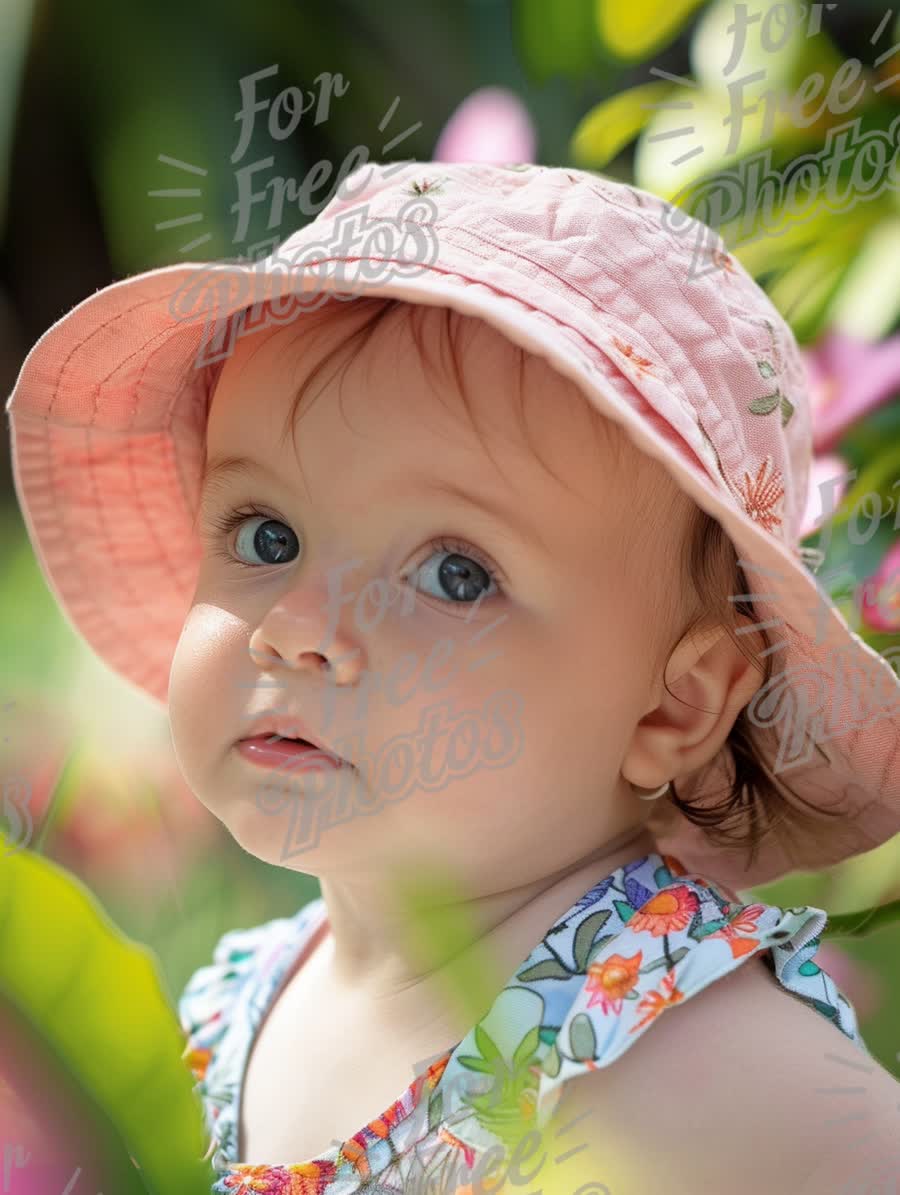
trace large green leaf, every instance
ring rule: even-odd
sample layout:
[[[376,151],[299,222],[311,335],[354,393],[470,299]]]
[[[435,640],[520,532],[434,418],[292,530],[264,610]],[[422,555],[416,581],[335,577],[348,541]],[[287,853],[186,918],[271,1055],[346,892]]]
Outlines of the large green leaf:
[[[837,240],[810,249],[774,283],[768,289],[769,297],[791,326],[798,339],[804,343],[814,340],[823,329],[829,304],[846,272],[853,248]]]
[[[868,340],[876,340],[890,334],[900,316],[900,217],[885,219],[872,230],[862,245],[830,309],[830,321],[843,332]]]
[[[900,923],[900,899],[885,904],[861,910],[852,913],[829,915],[828,923],[822,933],[822,938],[837,938],[850,936],[855,937],[866,936],[893,923]]]
[[[655,105],[663,102],[673,91],[671,84],[664,82],[653,82],[627,89],[600,102],[580,121],[572,136],[571,151],[575,163],[580,166],[598,168],[604,166],[638,135],[652,117]]]
[[[156,1195],[208,1195],[213,1173],[202,1159],[207,1143],[190,1073],[181,1058],[185,1042],[150,952],[121,935],[86,889],[65,870],[28,850],[15,851],[0,837],[4,852],[0,866],[0,996],[18,1009],[65,1067],[90,1104],[98,1106],[115,1128],[138,1167],[145,1189]]]
[[[595,8],[597,29],[604,44],[622,60],[635,60],[643,58],[673,39],[704,0],[596,0]]]

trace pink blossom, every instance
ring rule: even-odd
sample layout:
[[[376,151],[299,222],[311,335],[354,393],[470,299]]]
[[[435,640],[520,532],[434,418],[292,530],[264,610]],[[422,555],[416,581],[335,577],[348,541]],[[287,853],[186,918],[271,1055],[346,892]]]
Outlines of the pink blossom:
[[[863,584],[862,589],[861,617],[866,625],[875,630],[890,633],[900,632],[900,540],[897,540],[887,551],[878,568]]]
[[[462,102],[451,116],[441,133],[433,153],[434,161],[516,163],[533,162],[536,146],[535,131],[525,106],[513,92],[499,87],[484,87],[475,91]]]
[[[876,343],[863,340],[835,329],[829,331],[813,346],[802,351],[811,387],[813,446],[816,454],[830,452],[851,425],[900,392],[900,334]]]
[[[849,482],[844,476],[849,470],[847,462],[837,454],[831,453],[815,457],[812,462],[809,477],[807,503],[801,526],[800,535],[801,540],[813,534],[832,517],[847,490]],[[827,485],[834,478],[834,485]],[[840,483],[836,478],[844,478]]]

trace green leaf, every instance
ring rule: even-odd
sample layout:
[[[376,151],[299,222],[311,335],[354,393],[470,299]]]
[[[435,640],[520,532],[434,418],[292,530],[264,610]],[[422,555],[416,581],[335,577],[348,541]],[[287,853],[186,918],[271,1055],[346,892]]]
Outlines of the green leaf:
[[[604,935],[604,936],[597,940],[591,948],[590,952],[586,961],[585,971],[594,962],[596,958],[602,951],[607,944],[614,939],[615,934]]]
[[[800,341],[805,342],[816,336],[824,325],[830,305],[847,269],[853,249],[844,239],[833,236],[826,248],[815,247],[805,253],[768,288],[769,296],[789,323]]]
[[[482,1073],[493,1073],[496,1069],[493,1062],[487,1062],[485,1059],[475,1055],[467,1055],[458,1057],[458,1062],[468,1069]]]
[[[429,1101],[428,1110],[428,1125],[430,1131],[435,1129],[440,1123],[443,1118],[443,1094],[440,1090],[433,1093]]]
[[[77,1083],[110,1120],[139,1167],[148,1191],[156,1195],[208,1195],[213,1171],[201,1159],[208,1146],[199,1105],[193,1091],[194,1081],[181,1056],[186,1045],[177,1018],[167,999],[154,958],[147,949],[126,939],[112,924],[90,893],[64,869],[29,851],[6,854],[0,867],[0,993],[18,1008]]]
[[[475,1027],[475,1036],[476,1044],[482,1055],[487,1060],[493,1060],[501,1057],[501,1052],[485,1029],[479,1023]]]
[[[711,934],[718,932],[730,923],[730,919],[726,917],[711,920],[706,922],[691,926],[690,933],[695,940],[700,941]]]
[[[534,1026],[523,1038],[516,1050],[513,1057],[513,1070],[517,1071],[529,1062],[537,1052],[540,1039],[538,1026]]]
[[[580,972],[586,971],[588,955],[597,933],[605,925],[611,914],[610,910],[600,910],[590,915],[581,922],[574,936],[573,953],[576,969]]]
[[[894,922],[900,922],[900,899],[888,903],[852,913],[829,915],[827,924],[821,935],[822,939],[838,937],[857,937],[866,936]]]
[[[517,974],[517,978],[524,982],[532,982],[539,979],[551,978],[566,979],[571,978],[572,973],[557,960],[549,959],[537,963]]]
[[[579,1060],[594,1059],[596,1051],[596,1037],[591,1019],[584,1012],[576,1014],[569,1028],[569,1036],[572,1055]]]
[[[768,361],[762,360],[758,360],[757,364],[760,374],[765,378],[769,378],[775,375],[775,369]]]
[[[705,0],[596,0],[595,7],[597,30],[604,44],[620,58],[628,61],[644,58],[673,39]]]
[[[750,411],[756,414],[767,415],[772,412],[779,403],[781,396],[778,392],[752,400],[749,406]]]
[[[599,168],[607,164],[631,141],[637,136],[651,119],[655,110],[652,105],[661,104],[673,91],[672,85],[666,82],[654,82],[629,88],[602,101],[589,111],[577,125],[571,139],[570,152],[576,166]]]
[[[890,334],[900,314],[900,216],[894,215],[882,219],[863,242],[842,280],[828,312],[830,321],[842,332],[864,339],[877,340]]]
[[[550,1077],[554,1077],[559,1073],[561,1066],[561,1061],[557,1045],[554,1041],[543,1062],[542,1068]]]
[[[790,419],[793,415],[795,410],[794,406],[786,396],[781,395],[781,408],[782,426],[786,426]]]
[[[664,956],[661,957],[641,968],[641,974],[645,974],[659,967],[669,967],[669,960]],[[673,964],[676,963],[687,954],[689,948],[685,947],[681,947],[673,951],[669,956]],[[638,993],[628,993],[629,997],[636,997]]]

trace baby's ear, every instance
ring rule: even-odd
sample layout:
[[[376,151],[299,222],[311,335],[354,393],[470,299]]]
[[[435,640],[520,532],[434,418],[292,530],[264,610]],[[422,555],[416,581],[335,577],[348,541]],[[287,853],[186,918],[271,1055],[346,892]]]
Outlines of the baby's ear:
[[[622,770],[623,776],[632,784],[648,788],[657,788],[668,780],[689,774],[704,766],[716,756],[728,737],[741,710],[746,706],[763,682],[763,667],[751,648],[748,657],[722,625],[709,625],[686,633],[670,654],[658,705],[642,717],[636,727]]]

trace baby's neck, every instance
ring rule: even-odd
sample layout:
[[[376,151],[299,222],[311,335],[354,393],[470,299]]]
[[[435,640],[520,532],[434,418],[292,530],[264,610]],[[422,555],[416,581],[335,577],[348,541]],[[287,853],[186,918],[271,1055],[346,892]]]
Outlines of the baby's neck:
[[[545,883],[505,892],[441,912],[431,922],[414,967],[408,953],[362,963],[343,949],[338,907],[336,920],[330,917],[332,932],[320,961],[326,981],[336,1000],[357,1006],[363,1018],[382,1022],[382,1031],[389,1032],[391,1025],[420,1026],[426,1034],[439,1022],[451,1039],[457,1027],[462,1037],[488,1009],[492,1000],[547,932],[585,893],[617,869],[656,850],[654,838],[644,827],[631,827],[608,842],[569,871],[549,877]],[[322,891],[331,912],[327,882]]]

